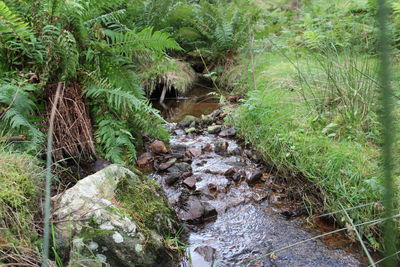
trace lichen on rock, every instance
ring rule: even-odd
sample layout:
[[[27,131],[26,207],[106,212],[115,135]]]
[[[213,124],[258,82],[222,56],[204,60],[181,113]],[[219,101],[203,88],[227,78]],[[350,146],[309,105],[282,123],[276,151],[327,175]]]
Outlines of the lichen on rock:
[[[173,234],[177,225],[172,211],[168,206],[163,195],[149,179],[141,176],[120,165],[111,165],[106,168],[81,180],[73,187],[61,194],[53,197],[55,203],[54,210],[55,229],[57,236],[58,247],[61,252],[69,254],[69,264],[72,265],[84,258],[96,258],[95,261],[103,261],[112,266],[149,266],[154,265],[161,261],[165,263],[172,259],[164,245],[164,236]]]

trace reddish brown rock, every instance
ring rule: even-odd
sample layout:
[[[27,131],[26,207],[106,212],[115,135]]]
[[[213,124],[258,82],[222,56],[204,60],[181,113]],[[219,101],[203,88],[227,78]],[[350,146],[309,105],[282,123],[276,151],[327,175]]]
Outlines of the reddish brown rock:
[[[202,153],[202,149],[199,147],[190,147],[188,150],[188,154],[192,157],[197,157],[201,155]]]
[[[164,142],[157,140],[153,142],[150,146],[152,152],[155,153],[167,153],[168,151],[164,143]]]
[[[203,152],[213,152],[214,149],[213,148],[211,144],[209,143],[207,144],[202,148]]]
[[[141,167],[145,166],[149,164],[153,161],[153,157],[151,153],[147,152],[143,154],[138,158],[137,163],[138,166]]]
[[[183,182],[189,189],[193,189],[193,191],[196,187],[196,183],[197,181],[195,177],[193,176],[186,178]]]
[[[236,130],[234,128],[230,128],[225,130],[224,130],[219,133],[219,136],[224,137],[232,137],[236,135]]]

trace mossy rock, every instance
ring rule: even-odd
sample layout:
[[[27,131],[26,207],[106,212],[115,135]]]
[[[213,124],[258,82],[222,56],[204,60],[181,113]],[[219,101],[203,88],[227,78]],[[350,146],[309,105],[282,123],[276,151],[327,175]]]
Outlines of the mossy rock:
[[[156,266],[162,262],[165,267],[172,259],[168,250],[165,246],[165,237],[172,235],[176,232],[177,221],[161,190],[155,182],[130,170],[119,165],[111,165],[101,171],[87,177],[59,196],[53,197],[56,202],[54,216],[58,219],[63,220],[55,225],[60,252],[64,254],[69,252],[71,264],[84,258],[93,260],[94,264],[100,260],[112,266]]]

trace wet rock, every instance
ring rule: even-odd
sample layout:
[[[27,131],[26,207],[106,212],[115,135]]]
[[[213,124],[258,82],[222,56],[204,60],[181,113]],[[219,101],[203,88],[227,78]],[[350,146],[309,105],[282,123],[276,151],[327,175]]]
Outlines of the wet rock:
[[[237,183],[238,182],[242,181],[241,180],[246,178],[246,174],[245,171],[241,170],[239,170],[232,176],[232,180]]]
[[[183,181],[183,184],[187,186],[190,189],[194,190],[196,189],[196,185],[197,181],[196,177],[192,176],[187,178]]]
[[[157,265],[159,255],[167,255],[167,249],[163,246],[164,241],[161,232],[168,231],[174,232],[173,223],[166,218],[173,218],[172,213],[164,214],[167,221],[161,220],[159,224],[160,230],[138,227],[134,217],[128,216],[129,212],[123,208],[113,204],[124,187],[118,188],[121,183],[128,183],[133,186],[140,186],[146,183],[130,170],[119,165],[111,165],[106,168],[77,182],[75,186],[52,198],[54,205],[53,215],[55,222],[55,232],[57,236],[57,246],[60,253],[69,257],[71,267],[76,265],[77,258],[90,259],[97,254],[103,254],[107,265],[114,266]],[[154,198],[160,197],[154,192]],[[168,209],[167,205],[161,209]]]
[[[178,129],[174,131],[177,136],[181,136],[185,135],[185,131],[180,129]]]
[[[138,158],[137,163],[137,164],[139,167],[143,167],[149,164],[153,161],[153,155],[149,152],[147,152],[143,154]]]
[[[196,128],[194,127],[189,128],[185,129],[185,132],[188,134],[195,133],[196,132]]]
[[[157,140],[153,142],[150,146],[151,151],[154,153],[160,154],[163,153],[167,153],[168,151],[164,143],[164,142]]]
[[[205,261],[210,262],[208,263],[213,263],[215,258],[215,254],[216,250],[213,248],[209,246],[199,246],[194,249],[194,251],[203,257]]]
[[[225,130],[224,130],[219,133],[219,136],[222,137],[232,137],[236,135],[236,130],[234,128],[230,128]]]
[[[206,160],[202,160],[202,161],[196,163],[196,166],[203,166],[208,162]]]
[[[189,115],[187,115],[183,120],[178,123],[178,126],[183,128],[187,127],[191,127],[189,126],[194,122],[196,122],[196,117]]]
[[[216,192],[217,190],[217,185],[213,183],[209,183],[207,186],[209,191],[212,192]]]
[[[253,185],[261,181],[261,179],[263,175],[263,174],[260,170],[256,170],[256,171],[251,173],[247,178],[246,181],[249,185]]]
[[[179,203],[181,195],[182,195],[182,192],[180,191],[178,192],[177,192],[170,196],[168,199],[169,204],[173,206],[177,205]]]
[[[221,125],[211,125],[213,126],[209,126],[207,129],[207,132],[211,134],[218,134],[220,131],[221,133],[222,127]]]
[[[226,172],[225,170],[224,176],[226,176],[227,178],[231,178],[235,175],[233,174],[236,174],[238,170],[235,168],[229,168]]]
[[[252,197],[254,201],[259,202],[263,201],[264,200],[269,196],[269,192],[266,190],[258,190],[254,192],[253,193]]]
[[[165,181],[166,184],[170,186],[171,186],[177,182],[181,176],[181,174],[179,173],[171,173],[170,175],[166,176]]]
[[[223,111],[219,109],[214,111],[210,114],[209,115],[213,120],[217,119],[222,112]]]
[[[215,153],[220,154],[218,155],[222,155],[227,151],[229,144],[228,142],[221,140],[222,141],[218,141],[215,146]]]
[[[204,212],[203,217],[204,219],[208,219],[215,218],[217,216],[217,212],[215,207],[208,202],[202,202],[202,204],[204,208]]]
[[[209,116],[205,115],[201,115],[201,120],[203,125],[211,124],[213,120],[213,118]]]
[[[158,166],[158,170],[161,170],[162,171],[167,169],[171,167],[177,160],[176,158],[172,158],[170,159],[166,162],[161,164]]]
[[[214,150],[211,144],[207,143],[209,144],[207,144],[202,148],[203,152],[213,152]]]
[[[229,154],[233,155],[234,156],[240,156],[242,152],[240,148],[241,147],[237,147],[235,148],[230,151],[229,150]]]
[[[191,195],[187,201],[185,209],[183,209],[178,212],[178,215],[182,220],[194,223],[201,223],[203,214],[204,214],[204,207],[201,202],[199,198]]]
[[[202,154],[202,150],[201,147],[191,147],[186,151],[190,154],[188,155],[192,157],[197,157],[201,155]]]
[[[195,128],[197,123],[196,120],[192,122],[189,126],[189,128]]]
[[[183,179],[191,176],[194,174],[191,172],[185,172],[183,174],[182,172],[181,178]]]
[[[174,158],[178,159],[182,159],[184,157],[184,153],[171,153],[171,156]]]
[[[176,163],[171,167],[167,170],[171,173],[178,173],[191,172],[192,170],[191,165],[187,163],[183,162],[178,162],[180,163]]]

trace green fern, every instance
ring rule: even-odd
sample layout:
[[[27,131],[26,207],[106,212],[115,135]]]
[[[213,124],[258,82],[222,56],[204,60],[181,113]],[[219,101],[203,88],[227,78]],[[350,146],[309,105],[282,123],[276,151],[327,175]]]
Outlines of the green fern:
[[[105,115],[97,117],[96,121],[97,129],[95,133],[95,137],[98,143],[102,144],[102,150],[104,154],[106,159],[116,163],[123,163],[125,159],[131,161],[136,158],[136,150],[134,144],[134,139],[127,126],[125,122],[115,119],[111,114],[105,114]]]
[[[139,90],[131,86],[122,88],[115,86],[119,83],[115,81],[111,82],[106,78],[99,78],[97,73],[85,73],[91,86],[85,89],[84,93],[91,101],[92,109],[95,114],[101,114],[96,116],[96,136],[101,146],[106,158],[118,162],[125,157],[122,155],[128,151],[132,158],[136,157],[133,134],[138,135],[145,132],[150,136],[165,140],[168,138],[168,134],[162,126],[163,120],[157,111],[152,108],[142,94],[137,92]],[[111,142],[107,140],[106,136],[111,136],[115,142]],[[122,80],[127,77],[129,78],[129,74],[121,75]],[[129,72],[129,70],[121,70],[120,73]],[[129,139],[131,142],[127,145]]]
[[[141,50],[144,51],[148,50],[157,53],[161,53],[169,49],[174,50],[180,50],[181,48],[177,42],[167,33],[158,31],[153,31],[152,27],[147,28],[139,32],[133,30],[123,33],[116,32],[111,30],[105,31],[106,36],[110,39],[109,44],[113,52],[113,53],[126,56],[128,57],[132,57],[134,53]]]
[[[0,83],[0,111],[3,110],[0,114],[0,120],[5,122],[5,127],[9,127],[16,133],[26,134],[34,141],[38,141],[42,138],[42,134],[36,125],[32,123],[38,119],[33,116],[34,110],[37,110],[37,106],[35,102],[35,99],[31,93],[37,89],[31,85],[18,86],[10,83]]]

